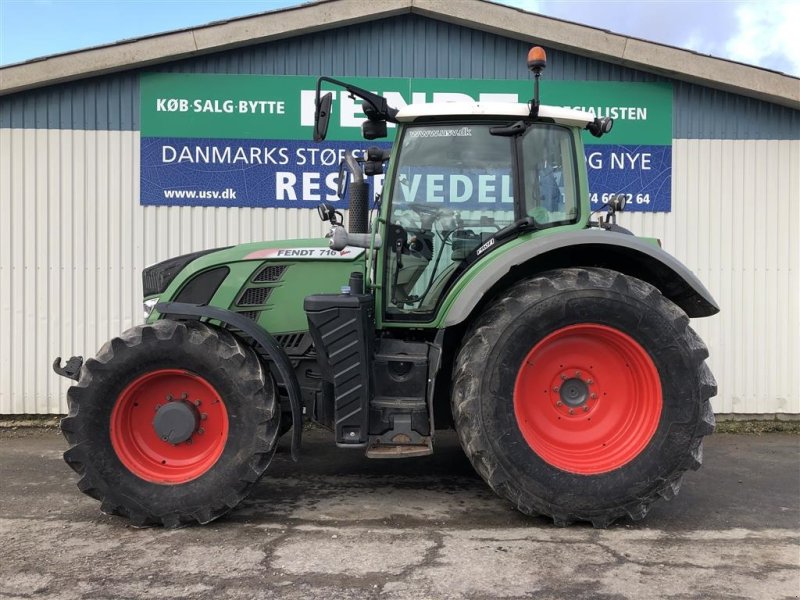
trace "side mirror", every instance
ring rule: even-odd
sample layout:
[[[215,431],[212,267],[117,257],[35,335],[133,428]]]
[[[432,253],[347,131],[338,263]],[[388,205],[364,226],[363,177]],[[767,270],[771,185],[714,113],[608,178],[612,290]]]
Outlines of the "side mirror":
[[[317,100],[315,112],[313,138],[315,142],[319,142],[325,139],[327,134],[331,110],[332,100],[332,93],[328,92]]]

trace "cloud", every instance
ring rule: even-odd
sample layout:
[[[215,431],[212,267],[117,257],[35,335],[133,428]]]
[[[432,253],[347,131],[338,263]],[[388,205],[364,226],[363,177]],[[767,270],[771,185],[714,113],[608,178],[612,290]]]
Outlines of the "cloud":
[[[798,35],[798,24],[800,24],[800,3],[795,0],[778,2],[761,2],[757,4],[749,4],[738,7],[735,14],[738,21],[738,30],[727,42],[725,47],[727,55],[743,62],[768,66],[773,69],[800,76],[800,35]]]
[[[499,0],[503,3],[529,11],[608,30],[612,32],[687,49],[701,53],[800,75],[800,33],[796,30],[800,20],[800,0],[769,1],[759,0],[736,1],[656,0],[635,2],[606,0],[593,1],[583,0],[558,1],[554,0]]]

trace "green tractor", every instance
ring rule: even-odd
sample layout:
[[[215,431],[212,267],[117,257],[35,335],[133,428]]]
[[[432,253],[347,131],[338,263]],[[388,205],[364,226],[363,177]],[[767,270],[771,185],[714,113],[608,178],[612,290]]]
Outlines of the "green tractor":
[[[703,437],[714,430],[710,400],[717,386],[705,362],[708,350],[689,325],[689,318],[713,315],[720,309],[699,280],[653,239],[639,238],[615,223],[625,196],[615,196],[596,220],[591,210],[581,134],[584,129],[599,137],[609,132],[613,121],[580,111],[540,105],[538,89],[545,54],[535,47],[527,59],[536,79],[531,103],[440,103],[391,108],[384,97],[324,76],[317,85],[314,139],[325,139],[332,98],[321,87],[339,86],[362,101],[366,118],[361,131],[367,140],[386,136],[388,122],[398,127],[391,153],[377,148],[346,155],[340,167],[340,195],[349,197],[349,230],[334,205],[322,204],[318,213],[331,227],[328,238],[254,243],[184,255],[149,267],[142,273],[147,321],[112,339],[91,359],[56,360],[55,371],[78,381],[68,390],[69,414],[60,425],[70,446],[64,459],[80,476],[79,489],[102,502],[101,511],[127,517],[136,525],[207,523],[230,511],[247,495],[267,469],[281,435],[291,431],[291,456],[297,461],[305,418],[333,431],[336,447],[359,451],[374,459],[422,457],[434,451],[434,429],[455,428],[468,459],[491,488],[526,514],[548,516],[559,526],[583,519],[603,528],[622,516],[641,520],[655,500],[675,496],[685,471],[701,465]],[[368,178],[386,172],[381,195],[371,203]]]

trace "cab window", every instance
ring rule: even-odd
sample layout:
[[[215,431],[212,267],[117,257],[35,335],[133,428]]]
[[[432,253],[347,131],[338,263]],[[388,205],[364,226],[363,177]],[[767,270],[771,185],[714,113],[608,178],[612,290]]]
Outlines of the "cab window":
[[[498,230],[515,220],[513,160],[513,139],[490,135],[489,128],[495,124],[455,124],[410,126],[405,129],[396,161],[386,245],[386,310],[388,315],[419,315],[433,311],[441,295],[465,258]]]
[[[528,129],[522,139],[522,169],[525,213],[535,219],[538,225],[545,225],[576,221],[578,216],[577,172],[573,139],[570,129],[561,126],[545,124],[535,124]]]

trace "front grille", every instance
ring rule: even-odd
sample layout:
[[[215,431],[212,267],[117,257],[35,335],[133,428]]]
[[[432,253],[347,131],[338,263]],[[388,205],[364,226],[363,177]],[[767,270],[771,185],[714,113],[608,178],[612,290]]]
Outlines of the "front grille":
[[[272,288],[264,287],[255,287],[246,289],[240,298],[237,304],[240,306],[258,306],[266,304],[267,301],[272,291]]]
[[[243,311],[238,313],[239,314],[245,317],[254,321],[257,321],[259,314],[260,311]]]
[[[284,265],[268,265],[261,270],[252,281],[256,282],[274,282],[279,281],[287,267]]]

